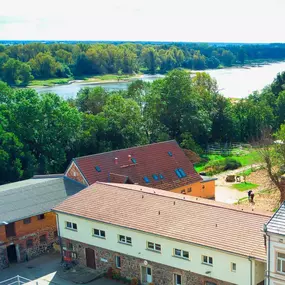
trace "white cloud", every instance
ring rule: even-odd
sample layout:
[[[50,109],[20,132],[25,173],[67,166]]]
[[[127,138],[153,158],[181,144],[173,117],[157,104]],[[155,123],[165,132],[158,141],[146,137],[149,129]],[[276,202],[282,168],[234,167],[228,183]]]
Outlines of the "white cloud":
[[[229,0],[110,0],[83,0],[79,1],[55,0],[44,1],[36,0],[9,0],[1,3],[0,18],[0,39],[8,39],[31,40],[35,39],[58,40],[138,40],[171,41],[252,42],[284,42],[282,17],[285,6],[285,0],[241,0],[237,1]]]

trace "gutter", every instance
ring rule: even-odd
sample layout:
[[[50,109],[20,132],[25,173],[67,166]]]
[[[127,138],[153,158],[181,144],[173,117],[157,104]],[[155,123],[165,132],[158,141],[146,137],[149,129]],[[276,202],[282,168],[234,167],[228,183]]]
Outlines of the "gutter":
[[[252,285],[252,276],[253,278],[252,274],[253,276],[252,271],[252,257],[249,256],[248,259],[250,262],[250,285]]]

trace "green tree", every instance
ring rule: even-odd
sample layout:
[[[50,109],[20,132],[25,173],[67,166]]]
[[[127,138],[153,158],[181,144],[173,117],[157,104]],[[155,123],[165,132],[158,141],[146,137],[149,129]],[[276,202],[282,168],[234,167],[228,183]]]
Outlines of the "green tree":
[[[144,47],[142,51],[142,55],[141,55],[144,65],[147,69],[150,74],[155,74],[157,69],[157,64],[158,58],[156,50],[152,47]]]
[[[221,59],[222,63],[226,66],[231,66],[235,60],[235,56],[234,55],[231,51],[227,50],[223,50],[221,57]]]
[[[246,53],[243,47],[239,47],[241,48],[239,49],[237,58],[240,63],[243,64],[244,64],[246,57]]]

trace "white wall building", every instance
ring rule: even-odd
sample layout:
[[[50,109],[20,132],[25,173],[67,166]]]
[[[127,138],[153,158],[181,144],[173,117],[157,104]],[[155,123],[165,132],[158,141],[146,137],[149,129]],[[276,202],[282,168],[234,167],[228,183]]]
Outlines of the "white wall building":
[[[267,267],[266,280],[267,280],[266,284],[271,285],[285,285],[285,206],[284,202],[267,224],[264,229],[266,233],[267,237]]]
[[[239,210],[235,207],[213,201],[168,192],[136,185],[128,185],[96,183],[67,200],[54,209],[57,214],[59,231],[62,241],[64,256],[66,260],[75,260],[83,264],[101,271],[107,271],[109,267],[118,268],[122,276],[131,277],[137,277],[144,285],[152,282],[156,285],[180,285],[184,284],[223,285],[235,284],[242,285],[255,285],[263,284],[266,264],[266,251],[262,229],[264,224],[269,220],[271,215]]]

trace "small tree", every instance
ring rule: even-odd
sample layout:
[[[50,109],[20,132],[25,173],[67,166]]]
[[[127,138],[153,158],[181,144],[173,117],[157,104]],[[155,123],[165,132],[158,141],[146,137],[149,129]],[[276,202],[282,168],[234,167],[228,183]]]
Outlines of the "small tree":
[[[282,124],[278,132],[272,136],[268,131],[264,133],[261,142],[261,147],[259,151],[264,162],[267,172],[272,183],[276,186],[280,193],[280,204],[285,200],[285,184],[282,180],[282,175],[284,174],[285,158],[285,124]]]

